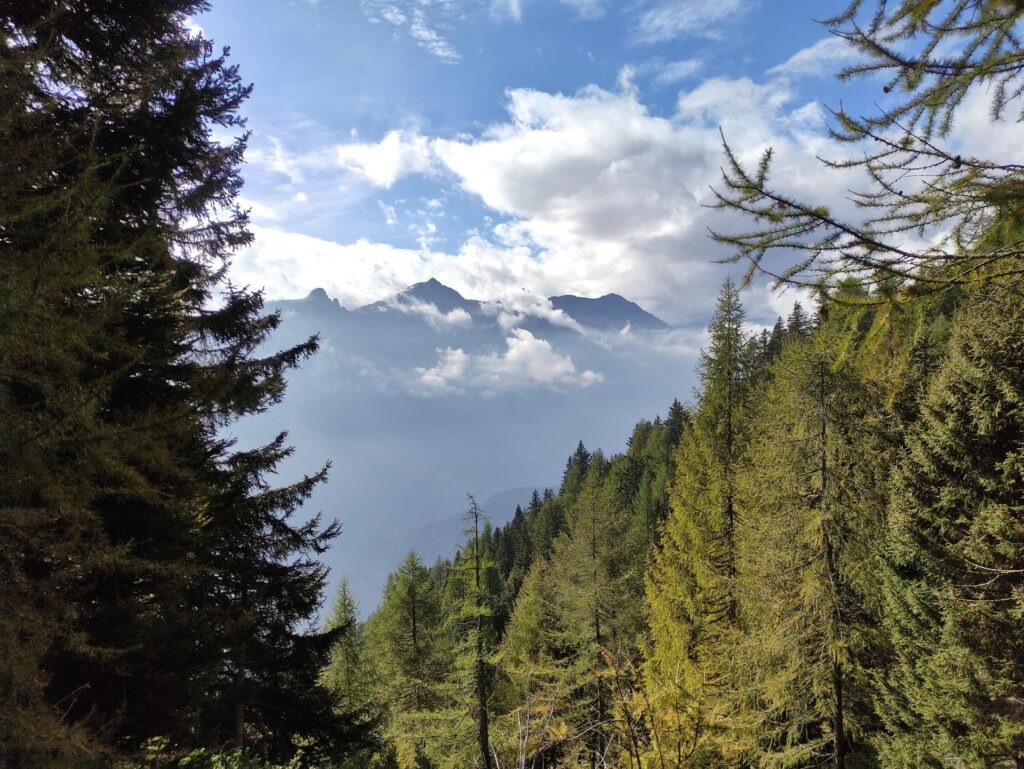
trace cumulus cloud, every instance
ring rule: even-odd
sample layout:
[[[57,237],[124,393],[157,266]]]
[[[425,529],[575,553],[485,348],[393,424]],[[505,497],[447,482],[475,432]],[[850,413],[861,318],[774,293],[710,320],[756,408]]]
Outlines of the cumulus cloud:
[[[480,307],[483,313],[494,317],[503,329],[510,330],[532,318],[544,320],[556,326],[572,329],[582,334],[585,330],[573,319],[561,310],[554,307],[548,298],[522,290],[518,292],[506,294],[500,301],[484,301]]]
[[[829,36],[818,41],[812,45],[799,51],[784,62],[768,70],[768,75],[788,77],[812,77],[833,76],[846,66],[858,60],[859,54],[851,45],[841,38],[834,36]]]
[[[425,206],[423,221],[413,220],[420,248],[402,248],[363,240],[343,245],[266,227],[257,228],[255,244],[239,256],[237,270],[274,297],[300,296],[321,285],[349,306],[382,299],[413,283],[432,276],[475,299],[513,301],[524,292],[538,298],[567,292],[593,297],[616,291],[674,324],[704,324],[723,277],[743,270],[718,263],[730,253],[708,239],[707,229],[746,229],[750,223],[731,213],[713,210],[710,186],[719,182],[722,158],[720,126],[744,162],[755,162],[766,146],[775,147],[775,178],[784,191],[814,199],[855,216],[846,193],[860,182],[822,168],[815,155],[836,156],[840,150],[829,139],[821,106],[799,100],[783,80],[759,82],[749,78],[710,78],[679,94],[674,114],[652,114],[634,86],[611,91],[591,85],[571,95],[519,88],[507,92],[507,117],[471,135],[437,139],[412,130],[390,132],[379,142],[332,145],[327,155],[345,159],[343,168],[384,188],[408,173],[430,174],[443,184],[453,183],[491,209],[498,221],[466,235],[460,246],[439,250]],[[504,311],[506,328],[515,326],[516,312]],[[313,150],[308,156],[323,157],[324,150]],[[759,301],[766,316],[772,310]]]
[[[513,298],[525,288],[537,294],[553,293],[541,266],[530,249],[496,244],[477,235],[469,236],[457,251],[450,252],[405,248],[363,239],[344,244],[257,223],[252,229],[255,242],[236,256],[232,266],[233,279],[242,284],[265,288],[269,297],[275,299],[292,299],[304,297],[314,288],[321,287],[348,308],[388,299],[414,283],[433,277],[472,298],[501,299],[507,294]]]
[[[395,130],[388,132],[378,143],[355,143],[339,145],[335,148],[338,165],[358,174],[377,187],[389,188],[402,176],[412,173],[428,173],[434,168],[428,141],[425,137],[405,131]]]
[[[557,389],[568,387],[585,387],[603,380],[602,375],[590,370],[578,371],[570,356],[559,355],[547,340],[537,338],[525,329],[513,329],[507,339],[505,352],[476,355],[467,353],[461,348],[438,349],[438,361],[430,368],[417,367],[411,388],[415,393],[428,396],[462,394],[468,391],[478,391],[485,395],[493,395],[503,391],[526,389],[539,386]]]

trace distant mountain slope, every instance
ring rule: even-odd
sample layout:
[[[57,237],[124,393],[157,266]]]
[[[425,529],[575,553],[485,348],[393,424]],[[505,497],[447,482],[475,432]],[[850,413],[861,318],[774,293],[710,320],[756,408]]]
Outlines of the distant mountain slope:
[[[618,332],[628,325],[634,331],[657,331],[671,328],[664,321],[618,294],[613,293],[597,298],[590,298],[573,295],[556,296],[548,298],[554,308],[563,312],[581,326],[601,331]],[[356,315],[403,314],[416,313],[431,304],[441,315],[447,316],[460,310],[481,321],[494,316],[484,313],[482,301],[464,298],[458,291],[433,278],[413,285],[390,298],[362,306],[350,311]],[[343,308],[321,288],[316,288],[302,301],[306,312],[322,314]],[[532,330],[559,332],[560,328],[552,325],[546,318],[528,317],[523,320],[523,326]],[[291,306],[291,302],[283,302],[281,306]]]
[[[378,538],[367,543],[363,550],[363,556],[383,568],[399,562],[410,552],[414,551],[430,564],[438,557],[452,557],[466,541],[466,527],[465,512],[455,512],[443,518],[419,523],[401,530],[382,532]],[[490,524],[495,527],[506,525],[513,517],[517,506],[527,507],[534,489],[541,491],[539,487],[518,487],[493,494],[481,503],[481,508]],[[374,606],[368,603],[361,607],[364,614],[371,612]]]
[[[557,297],[552,301],[592,334],[552,317],[550,309],[521,302],[504,307],[467,298],[435,279],[416,284],[384,301],[349,310],[319,288],[303,298],[269,303],[281,312],[282,322],[266,349],[280,349],[319,334],[321,352],[289,374],[286,398],[265,416],[241,422],[231,432],[243,447],[260,445],[286,429],[298,452],[282,466],[282,480],[292,479],[327,460],[334,460],[328,483],[317,490],[306,510],[341,519],[343,530],[326,557],[334,581],[345,575],[364,610],[373,609],[390,568],[414,546],[428,562],[450,552],[463,540],[459,512],[465,509],[465,490],[473,490],[496,525],[510,518],[517,504],[527,504],[532,488],[517,488],[525,481],[558,486],[548,473],[561,466],[580,438],[589,447],[617,451],[640,413],[663,413],[674,397],[685,397],[692,387],[693,357],[664,323],[621,297]],[[617,333],[627,324],[637,333],[621,338]],[[534,307],[536,314],[524,313],[520,307]]]
[[[663,330],[669,328],[668,324],[634,303],[615,293],[596,298],[590,298],[568,295],[550,297],[549,300],[555,308],[562,311],[582,326],[605,331],[621,331],[626,325],[635,330]]]

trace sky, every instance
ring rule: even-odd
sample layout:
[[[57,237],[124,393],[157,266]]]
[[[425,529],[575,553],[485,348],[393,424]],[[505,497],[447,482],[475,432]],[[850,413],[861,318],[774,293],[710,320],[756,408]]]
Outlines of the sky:
[[[618,292],[673,324],[698,327],[706,323],[718,286],[726,274],[742,275],[742,268],[717,262],[728,254],[708,238],[708,228],[741,230],[746,224],[707,206],[723,160],[719,128],[744,159],[754,160],[766,146],[774,146],[782,185],[843,201],[844,180],[822,170],[813,156],[841,151],[827,139],[827,108],[843,103],[869,106],[882,95],[878,82],[837,83],[833,75],[852,60],[852,52],[813,18],[839,10],[841,2],[726,0],[215,0],[211,10],[192,21],[219,45],[226,45],[254,91],[244,109],[251,133],[242,203],[251,209],[255,244],[235,257],[234,280],[265,289],[269,299],[297,298],[320,286],[348,308],[382,299],[415,282],[434,277],[472,297],[486,300],[571,293],[587,296]],[[793,296],[777,297],[757,285],[745,297],[750,315],[767,323],[793,303]]]

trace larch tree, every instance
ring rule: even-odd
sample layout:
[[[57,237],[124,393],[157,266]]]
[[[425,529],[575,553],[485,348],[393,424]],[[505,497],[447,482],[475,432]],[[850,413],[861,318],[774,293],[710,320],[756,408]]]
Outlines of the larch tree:
[[[836,357],[836,330],[823,327],[809,338],[791,338],[770,368],[770,377],[753,398],[750,447],[738,480],[745,516],[737,536],[740,566],[737,589],[741,619],[730,676],[734,698],[731,729],[745,757],[756,765],[790,767],[829,764],[837,769],[861,765],[873,755],[867,738],[873,727],[870,676],[878,612],[870,610],[879,587],[872,577],[878,571],[874,558],[884,515],[884,471],[873,459],[877,444],[870,419],[873,405],[851,365]]]
[[[957,115],[967,109],[988,108],[990,123],[1024,120],[1020,100],[1024,87],[1021,39],[1024,6],[1000,0],[898,0],[852,0],[843,12],[824,22],[829,31],[847,43],[859,59],[837,75],[843,80],[861,76],[882,83],[878,112],[861,117],[837,108],[831,137],[855,150],[849,156],[820,160],[833,173],[862,172],[862,186],[851,195],[861,215],[843,216],[818,200],[798,198],[780,191],[771,181],[772,149],[767,149],[756,168],[747,167],[727,142],[723,186],[717,193],[719,207],[744,213],[756,226],[745,232],[716,232],[714,238],[735,250],[735,258],[749,265],[748,277],[760,270],[780,282],[813,285],[845,274],[877,288],[891,281],[903,284],[908,296],[984,281],[1013,282],[1021,278],[1021,238],[978,249],[980,235],[1001,227],[1021,204],[1020,166],[998,141],[979,149],[954,141],[950,135]],[[932,246],[918,250],[907,236],[915,234],[934,236]],[[787,261],[770,265],[765,258],[776,252]]]
[[[428,746],[436,731],[432,713],[444,705],[441,688],[450,666],[445,641],[440,589],[418,555],[410,553],[400,566],[388,577],[380,604],[368,621],[366,631],[367,642],[374,651],[375,666],[378,673],[377,698],[388,708],[386,735],[395,746],[398,764],[403,769],[414,769],[424,760]]]
[[[748,387],[747,347],[738,289],[730,280],[722,288],[709,330],[709,347],[702,352],[698,372],[700,383],[699,400],[689,429],[684,432],[675,454],[675,474],[670,493],[671,511],[662,531],[661,546],[646,577],[651,649],[644,669],[661,754],[678,763],[707,760],[717,750],[713,741],[725,718],[721,696],[723,684],[721,662],[723,632],[736,622],[736,531],[740,515],[736,492],[736,473],[746,442],[743,414]]]

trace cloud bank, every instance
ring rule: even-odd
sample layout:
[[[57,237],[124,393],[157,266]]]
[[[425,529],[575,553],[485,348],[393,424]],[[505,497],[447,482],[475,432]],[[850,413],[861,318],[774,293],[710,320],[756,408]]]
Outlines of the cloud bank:
[[[705,322],[724,274],[743,270],[718,263],[730,254],[708,239],[708,229],[744,228],[748,223],[709,207],[722,160],[720,128],[745,161],[754,162],[767,145],[776,149],[776,177],[784,188],[797,193],[812,189],[821,201],[843,210],[848,189],[858,183],[822,169],[815,156],[840,152],[828,139],[822,107],[796,98],[783,79],[718,78],[710,78],[679,94],[673,114],[653,114],[631,83],[612,91],[590,85],[571,95],[518,88],[506,92],[506,117],[470,135],[434,136],[410,129],[387,131],[378,142],[346,141],[293,154],[274,146],[254,161],[285,178],[318,175],[384,192],[410,177],[426,179],[488,208],[496,220],[465,233],[454,248],[435,246],[432,217],[443,214],[442,205],[420,207],[419,249],[364,241],[340,244],[287,232],[271,219],[256,228],[256,244],[238,257],[235,270],[248,282],[267,286],[271,297],[293,298],[321,285],[348,306],[380,300],[412,283],[433,276],[467,295],[486,300],[509,300],[524,293],[539,297],[568,292],[592,296],[618,292],[674,323],[697,324]],[[758,293],[751,315],[772,310]],[[397,201],[385,215],[391,223],[398,220]]]
[[[464,394],[471,389],[486,395],[493,395],[504,391],[519,390],[540,386],[556,389],[571,387],[586,387],[604,380],[602,375],[590,370],[578,371],[571,357],[558,354],[548,341],[536,337],[525,329],[513,329],[506,341],[507,349],[500,353],[470,354],[459,348],[446,348],[438,350],[438,362],[430,368],[415,369],[416,377],[410,388],[416,395],[433,396]]]

